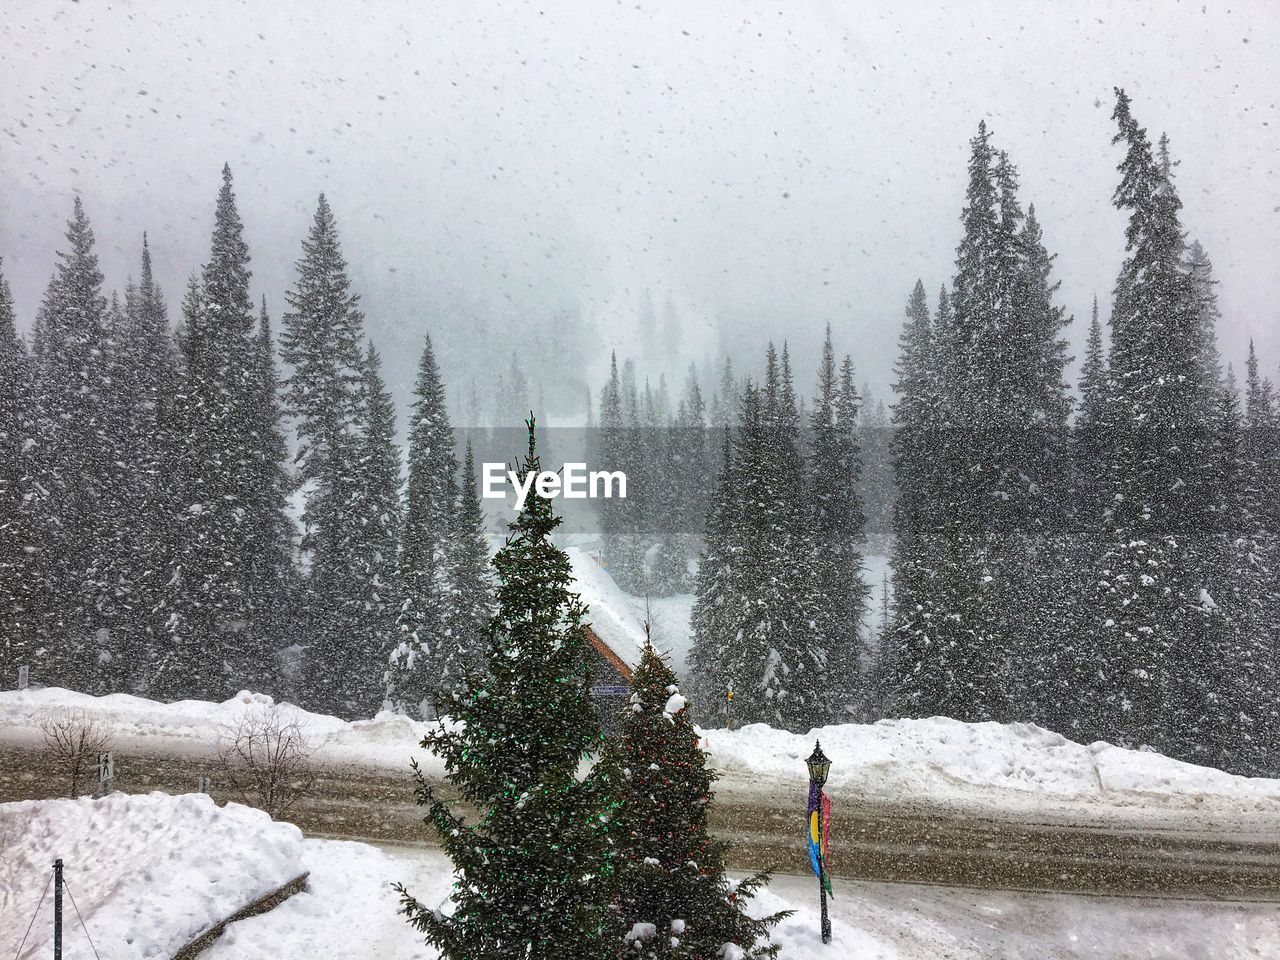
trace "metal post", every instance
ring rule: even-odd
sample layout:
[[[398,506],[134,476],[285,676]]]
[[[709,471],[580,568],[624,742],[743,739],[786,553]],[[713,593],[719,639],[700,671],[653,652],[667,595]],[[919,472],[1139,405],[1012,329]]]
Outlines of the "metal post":
[[[821,937],[824,944],[830,943],[832,936],[827,904],[827,883],[824,857],[819,856],[820,914]],[[824,836],[823,831],[823,818],[819,810],[818,822],[819,830],[819,851],[823,849]]]
[[[59,857],[54,864],[54,890],[55,894],[54,907],[54,960],[62,960],[63,956],[62,945],[62,904],[63,882],[63,862]]]

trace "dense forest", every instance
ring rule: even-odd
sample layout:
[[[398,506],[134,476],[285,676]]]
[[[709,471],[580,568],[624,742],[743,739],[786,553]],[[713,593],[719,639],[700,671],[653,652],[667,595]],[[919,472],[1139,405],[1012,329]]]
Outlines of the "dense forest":
[[[582,390],[591,459],[629,474],[629,498],[599,502],[599,555],[618,584],[638,597],[694,593],[687,685],[707,704],[734,690],[736,718],[796,729],[850,719],[941,714],[963,720],[1034,721],[1077,740],[1107,739],[1244,772],[1273,772],[1279,680],[1275,397],[1251,350],[1241,384],[1216,347],[1217,300],[1210,258],[1183,227],[1170,141],[1149,137],[1118,90],[1114,112],[1126,259],[1109,295],[1093,305],[1078,385],[1068,384],[1067,309],[1058,300],[1048,225],[1020,192],[1017,169],[984,124],[973,138],[953,276],[907,290],[894,397],[878,398],[858,386],[857,354],[838,356],[839,324],[829,330],[816,372],[795,371],[782,329],[756,369],[742,373],[724,356],[693,363],[678,389],[616,356],[592,403]],[[491,550],[473,453],[453,424],[514,423],[564,384],[515,355],[447,389],[430,339],[425,340],[403,435],[346,268],[334,213],[322,195],[276,323],[253,292],[250,254],[229,168],[223,170],[209,252],[172,311],[153,276],[146,238],[122,297],[107,291],[85,205],[77,196],[51,281],[26,339],[0,277],[0,674],[6,687],[25,664],[34,683],[168,699],[221,699],[246,686],[287,695],[314,709],[363,717],[384,706],[424,712],[474,658],[494,607]],[[641,361],[656,369],[682,348],[675,308],[644,305]],[[579,322],[562,346],[573,391],[586,379]],[[890,552],[893,585],[866,582],[865,556]]]

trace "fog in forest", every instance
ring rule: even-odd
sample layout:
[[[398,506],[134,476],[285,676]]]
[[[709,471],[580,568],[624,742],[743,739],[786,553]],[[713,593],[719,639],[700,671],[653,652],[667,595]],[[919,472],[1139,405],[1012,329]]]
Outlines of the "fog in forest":
[[[253,260],[254,288],[278,316],[320,191],[333,203],[347,259],[398,400],[405,401],[424,330],[434,334],[448,381],[458,389],[539,336],[569,318],[587,368],[562,374],[598,392],[610,347],[655,375],[727,353],[753,371],[766,339],[789,339],[800,370],[811,370],[826,322],[878,396],[887,399],[903,306],[917,276],[932,295],[952,273],[969,140],[984,117],[1021,172],[1023,201],[1035,205],[1073,323],[1069,336],[1078,357],[1092,296],[1106,305],[1123,253],[1123,218],[1110,204],[1120,148],[1111,147],[1113,85],[1136,97],[1153,138],[1169,132],[1188,231],[1207,248],[1219,280],[1223,356],[1239,368],[1250,336],[1268,370],[1277,366],[1280,114],[1279,21],[1265,4],[1077,4],[1050,19],[1032,3],[898,4],[873,14],[826,3],[791,12],[760,3],[420,4],[386,2],[367,9],[355,30],[349,5],[327,2],[220,5],[23,2],[0,21],[0,84],[8,106],[0,127],[0,244],[21,327],[29,329],[76,191],[85,198],[110,288],[123,289],[146,231],[173,312],[189,273],[205,261],[221,163],[231,163]],[[677,318],[678,343],[665,345],[645,364],[635,325],[646,303]],[[548,385],[563,408],[581,387]]]

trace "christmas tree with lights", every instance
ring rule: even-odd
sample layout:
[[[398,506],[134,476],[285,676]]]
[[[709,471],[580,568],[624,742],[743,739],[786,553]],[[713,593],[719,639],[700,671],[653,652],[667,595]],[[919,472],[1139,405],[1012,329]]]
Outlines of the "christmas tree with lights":
[[[611,747],[608,767],[617,771],[622,802],[617,816],[617,929],[624,946],[623,956],[640,960],[725,957],[764,958],[776,956],[778,945],[769,943],[769,930],[790,912],[753,919],[743,908],[754,892],[769,882],[767,872],[734,883],[725,875],[726,842],[709,836],[707,822],[714,778],[672,669],[648,644],[632,679],[632,693],[622,721],[619,739]]]
[[[398,887],[408,920],[448,960],[591,960],[616,954],[612,931],[612,802],[606,776],[590,762],[604,743],[590,697],[592,670],[588,640],[581,622],[585,609],[571,589],[572,575],[569,557],[550,541],[558,522],[548,499],[531,494],[511,527],[506,544],[495,557],[498,609],[487,631],[484,655],[476,666],[468,666],[462,683],[440,693],[439,710],[453,718],[428,734],[421,744],[444,761],[448,780],[475,817],[457,815],[414,765],[418,798],[455,868],[452,899],[435,909]],[[533,417],[529,418],[529,452],[520,470],[526,476],[540,472]]]

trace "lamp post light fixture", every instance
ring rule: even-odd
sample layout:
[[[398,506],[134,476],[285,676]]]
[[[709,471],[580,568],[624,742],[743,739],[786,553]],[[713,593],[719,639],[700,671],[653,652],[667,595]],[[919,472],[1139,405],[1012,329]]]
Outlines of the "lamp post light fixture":
[[[820,918],[822,943],[831,943],[831,927],[828,914],[827,897],[829,882],[826,872],[826,852],[825,821],[829,804],[822,791],[828,777],[831,761],[822,751],[819,743],[816,739],[814,751],[806,760],[810,780],[809,801],[809,827],[811,858],[815,862],[820,888]]]
[[[832,761],[825,755],[821,749],[819,741],[815,740],[815,747],[813,752],[806,760],[810,781],[820,789],[826,783]]]

